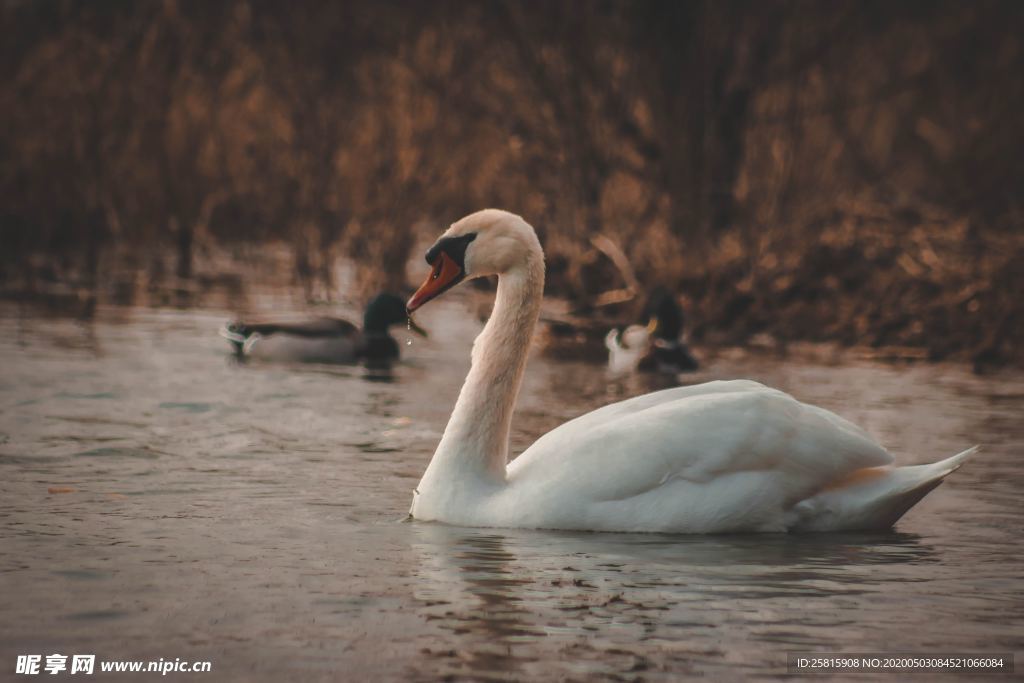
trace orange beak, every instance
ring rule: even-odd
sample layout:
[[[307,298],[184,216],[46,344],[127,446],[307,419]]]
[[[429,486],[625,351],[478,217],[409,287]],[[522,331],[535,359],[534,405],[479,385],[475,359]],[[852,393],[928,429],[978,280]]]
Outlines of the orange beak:
[[[460,266],[443,251],[434,263],[431,273],[426,280],[409,300],[406,305],[407,310],[410,314],[432,299],[438,296],[460,282],[465,275]]]

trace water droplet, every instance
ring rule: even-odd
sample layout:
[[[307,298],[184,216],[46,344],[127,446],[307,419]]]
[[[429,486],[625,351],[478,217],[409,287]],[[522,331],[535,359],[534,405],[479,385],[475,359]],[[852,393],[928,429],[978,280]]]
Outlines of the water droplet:
[[[413,342],[412,338],[407,338],[406,343],[407,346],[411,346]]]

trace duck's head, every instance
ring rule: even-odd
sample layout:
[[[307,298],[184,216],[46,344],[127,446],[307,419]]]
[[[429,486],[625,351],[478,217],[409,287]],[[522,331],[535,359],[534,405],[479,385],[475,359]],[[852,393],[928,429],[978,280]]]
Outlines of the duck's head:
[[[363,328],[365,333],[372,335],[386,335],[390,326],[407,322],[411,330],[425,337],[427,333],[410,319],[407,314],[405,304],[401,298],[394,294],[385,292],[377,295],[368,303],[364,313]]]
[[[674,297],[666,288],[659,286],[652,292],[644,309],[644,315],[649,321],[647,330],[655,337],[668,340],[676,340],[682,335],[684,320],[683,310]]]
[[[406,305],[407,311],[411,313],[464,280],[496,274],[501,275],[531,263],[543,263],[543,253],[534,229],[519,216],[502,210],[487,209],[469,215],[454,223],[427,251],[426,260],[432,269],[426,280]]]

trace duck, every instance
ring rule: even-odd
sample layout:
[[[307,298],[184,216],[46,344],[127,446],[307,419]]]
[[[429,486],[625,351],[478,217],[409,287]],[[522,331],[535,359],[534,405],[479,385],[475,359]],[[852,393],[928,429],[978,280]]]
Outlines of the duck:
[[[539,332],[535,341],[544,357],[559,361],[580,361],[599,364],[604,362],[608,359],[607,338],[606,332],[611,321],[600,318],[561,314],[541,314]]]
[[[642,360],[648,355],[651,340],[649,328],[641,325],[630,325],[624,328],[612,328],[605,336],[604,344],[608,354],[608,370],[615,375],[622,375],[639,369]]]
[[[256,323],[237,321],[225,325],[219,333],[231,343],[236,358],[275,361],[347,364],[364,363],[371,366],[386,366],[397,360],[400,354],[400,347],[388,330],[392,326],[406,321],[410,330],[425,337],[428,333],[407,316],[403,298],[388,292],[377,294],[365,308],[362,331],[353,323],[340,318],[320,317],[298,322],[260,322]]]
[[[510,428],[544,291],[544,253],[533,227],[520,216],[495,208],[472,213],[451,225],[425,253],[430,274],[405,305],[410,314],[469,278],[498,275],[493,312],[471,348],[471,365],[440,440],[413,494],[410,515],[413,520],[474,527],[554,529],[605,532],[694,533],[885,530],[975,453],[976,446],[943,460],[926,465],[896,466],[893,456],[864,430],[829,410],[802,402],[781,391],[747,380],[717,381],[662,390],[607,405],[557,426],[509,462]]]
[[[648,325],[630,325],[624,329],[614,328],[605,336],[605,346],[608,352],[608,363],[610,371],[615,374],[636,371],[674,374],[697,371],[699,364],[682,338],[684,319],[684,313],[678,302],[666,288],[659,286],[653,290],[644,308],[644,316],[649,318]]]

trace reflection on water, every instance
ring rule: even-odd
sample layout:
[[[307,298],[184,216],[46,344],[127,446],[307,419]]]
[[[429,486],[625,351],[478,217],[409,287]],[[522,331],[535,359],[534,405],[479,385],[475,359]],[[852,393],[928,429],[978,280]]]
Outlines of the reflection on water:
[[[200,312],[100,311],[92,323],[8,315],[0,319],[0,583],[0,659],[7,667],[19,653],[95,653],[101,658],[210,659],[220,680],[433,679],[439,677],[498,680],[674,680],[690,674],[715,680],[784,675],[787,650],[915,652],[1024,650],[1020,551],[1024,386],[1019,375],[980,379],[954,366],[815,365],[753,358],[715,362],[692,381],[747,375],[838,411],[867,427],[906,462],[934,460],[980,442],[984,451],[909,514],[893,533],[695,537],[474,529],[404,522],[413,488],[433,451],[468,366],[469,343],[479,324],[445,301],[422,316],[433,336],[405,350],[406,361],[385,374],[352,367],[235,364],[215,331],[227,315]],[[598,367],[532,360],[513,430],[513,450],[520,451],[546,430],[592,407],[656,388],[656,380],[633,378],[611,382]]]
[[[704,538],[671,536],[456,529],[435,525],[417,525],[415,546],[421,580],[414,592],[424,618],[452,636],[435,649],[424,649],[432,658],[417,667],[419,673],[481,674],[516,673],[515,679],[550,671],[550,659],[573,658],[566,671],[579,676],[610,676],[627,671],[645,671],[656,663],[648,651],[653,645],[661,669],[674,671],[722,668],[723,657],[753,673],[778,673],[786,650],[848,649],[855,644],[846,640],[862,627],[881,628],[901,615],[897,603],[918,600],[933,594],[926,585],[936,578],[921,569],[939,561],[934,548],[916,535],[906,533]],[[881,621],[869,604],[892,616]],[[741,650],[752,655],[738,663]]]

